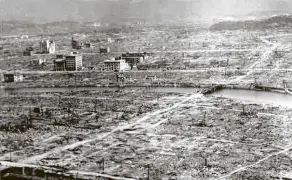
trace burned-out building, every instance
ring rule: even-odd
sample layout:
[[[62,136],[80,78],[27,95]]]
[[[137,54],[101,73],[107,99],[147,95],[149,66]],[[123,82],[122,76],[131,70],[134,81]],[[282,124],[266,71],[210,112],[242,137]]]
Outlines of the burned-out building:
[[[102,47],[99,49],[100,53],[101,54],[105,54],[110,53],[110,48],[108,47]]]
[[[73,52],[69,55],[57,55],[55,60],[54,61],[54,71],[77,71],[82,69],[82,55],[77,52]]]
[[[82,61],[83,59],[82,55],[77,52],[73,52],[69,55],[66,55],[65,58],[65,66],[67,71],[77,71],[82,69],[82,63],[83,65]]]
[[[24,50],[26,51],[23,51],[23,56],[32,56],[34,53],[34,48],[32,47],[28,47]]]
[[[123,54],[120,57],[116,58],[117,60],[122,59],[124,59],[126,63],[128,63],[130,66],[132,71],[139,63],[142,63],[149,58],[150,54],[145,52],[143,53],[130,53],[128,52]]]
[[[86,42],[86,44],[85,42],[83,46],[86,48],[93,48],[93,44],[89,42]]]
[[[66,71],[65,60],[63,59],[57,59],[55,60],[54,60],[53,64],[54,62],[54,71]]]
[[[47,64],[46,63],[46,59],[44,58],[40,58],[38,59],[34,59],[30,61],[30,65],[35,66],[39,66]]]
[[[40,53],[45,54],[54,54],[56,50],[56,46],[54,41],[48,40],[42,40],[40,43]]]
[[[125,71],[130,70],[130,68],[129,64],[124,61],[126,60],[117,60],[113,59],[111,60],[105,60],[104,62],[104,66],[103,70],[106,71]]]
[[[84,47],[84,43],[78,39],[74,37],[73,36],[71,41],[72,49],[80,50],[81,49]]]
[[[23,74],[22,74],[15,72],[7,72],[3,74],[4,82],[8,83],[17,82],[22,82],[24,79]]]
[[[56,56],[56,57],[53,62],[54,66],[54,71],[66,71],[65,64],[65,56],[61,54],[57,55]]]

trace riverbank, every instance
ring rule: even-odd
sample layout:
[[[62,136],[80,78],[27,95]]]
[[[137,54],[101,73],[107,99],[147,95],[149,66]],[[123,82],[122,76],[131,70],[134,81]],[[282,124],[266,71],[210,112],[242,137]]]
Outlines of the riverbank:
[[[211,94],[224,89],[245,90],[255,91],[272,92],[285,94],[292,95],[291,90],[283,88],[272,87],[260,85],[250,84],[223,84],[219,85],[209,84],[181,84],[177,85],[171,84],[133,84],[117,83],[113,83],[105,85],[99,84],[95,86],[90,85],[80,86],[74,86],[70,85],[64,86],[47,86],[43,85],[41,86],[37,85],[33,86],[28,86],[24,84],[20,83],[19,84],[15,84],[7,86],[2,86],[0,91],[5,92],[39,92],[37,91],[44,92],[56,92],[60,91],[64,92],[69,91],[80,91],[103,90],[107,90],[107,89],[111,90],[116,89],[116,90],[123,89],[140,89],[138,88],[147,89],[165,89],[166,93],[168,88],[172,90],[169,92],[177,92],[179,93],[181,89],[183,93],[184,92],[192,93],[196,92],[200,92],[205,95]],[[186,89],[190,89],[192,91],[186,91]]]

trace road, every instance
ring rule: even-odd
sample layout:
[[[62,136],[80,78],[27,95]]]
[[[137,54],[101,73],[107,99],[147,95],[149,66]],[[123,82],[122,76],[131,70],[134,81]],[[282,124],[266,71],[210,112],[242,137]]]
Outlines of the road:
[[[273,53],[274,51],[278,46],[278,44],[273,43],[269,41],[264,38],[260,38],[263,42],[270,46],[273,46],[268,48],[267,48],[263,55],[261,56],[259,60],[254,63],[249,67],[248,71],[245,75],[237,77],[235,80],[231,80],[231,83],[235,83],[242,80],[250,75],[254,72],[256,66],[261,63],[269,59]]]
[[[150,51],[153,53],[217,53],[240,52],[247,52],[254,51],[254,49],[215,49],[211,50],[205,49],[188,49],[184,50],[162,50]],[[100,54],[97,52],[91,52],[85,53],[85,52],[81,54],[87,55],[91,55]],[[113,53],[126,53],[121,51],[117,51],[115,52],[110,52]]]

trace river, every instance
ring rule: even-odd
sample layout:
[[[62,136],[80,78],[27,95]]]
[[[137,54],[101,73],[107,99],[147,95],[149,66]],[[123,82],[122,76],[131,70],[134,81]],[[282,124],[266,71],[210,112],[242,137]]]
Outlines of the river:
[[[225,90],[218,91],[212,94],[213,96],[220,97],[230,98],[231,99],[245,101],[251,102],[259,104],[269,104],[277,106],[282,106],[292,108],[292,96],[287,94],[283,94],[275,92],[257,91],[248,90],[228,89],[223,89]]]
[[[101,90],[114,90],[125,89],[134,90],[143,89],[148,90],[153,92],[157,92],[176,93],[195,93],[199,92],[199,89],[197,88],[190,88],[170,87],[148,87],[150,88],[142,87],[75,87],[56,87],[52,88],[16,88],[4,89],[0,89],[0,91],[4,92],[5,93],[25,93],[38,92],[42,93],[57,92],[76,91],[83,91],[90,90],[88,91]]]
[[[282,106],[292,108],[292,96],[287,94],[283,94],[275,92],[255,91],[249,90],[227,89],[223,89],[225,90],[218,91],[212,94],[212,96],[229,98],[231,99],[256,103],[265,104],[270,104],[278,106]],[[75,88],[59,87],[55,87],[53,88],[26,88],[4,89],[0,89],[3,93],[14,93],[37,92],[45,93],[54,92],[64,92],[72,90],[73,91],[83,91],[88,90],[92,91],[97,90],[111,90],[128,89],[132,90],[143,89],[148,90],[152,92],[178,93],[190,93],[190,94],[199,92],[200,89],[196,88],[191,88],[169,87],[152,87],[148,88],[142,87],[120,87],[122,88],[116,87],[79,87]]]

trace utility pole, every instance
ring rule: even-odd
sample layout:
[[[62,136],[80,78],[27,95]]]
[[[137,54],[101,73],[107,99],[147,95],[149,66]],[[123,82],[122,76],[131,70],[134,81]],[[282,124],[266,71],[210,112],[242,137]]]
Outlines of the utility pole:
[[[147,180],[150,180],[150,165],[148,163],[147,168]]]
[[[208,165],[208,159],[206,158],[204,158],[204,164],[206,168]]]
[[[10,162],[12,162],[12,147],[10,146],[9,150],[10,148]]]
[[[105,161],[103,157],[102,162],[102,169],[104,171],[102,171],[104,175],[105,169]]]
[[[286,89],[286,83],[284,79],[283,82],[284,89]]]

